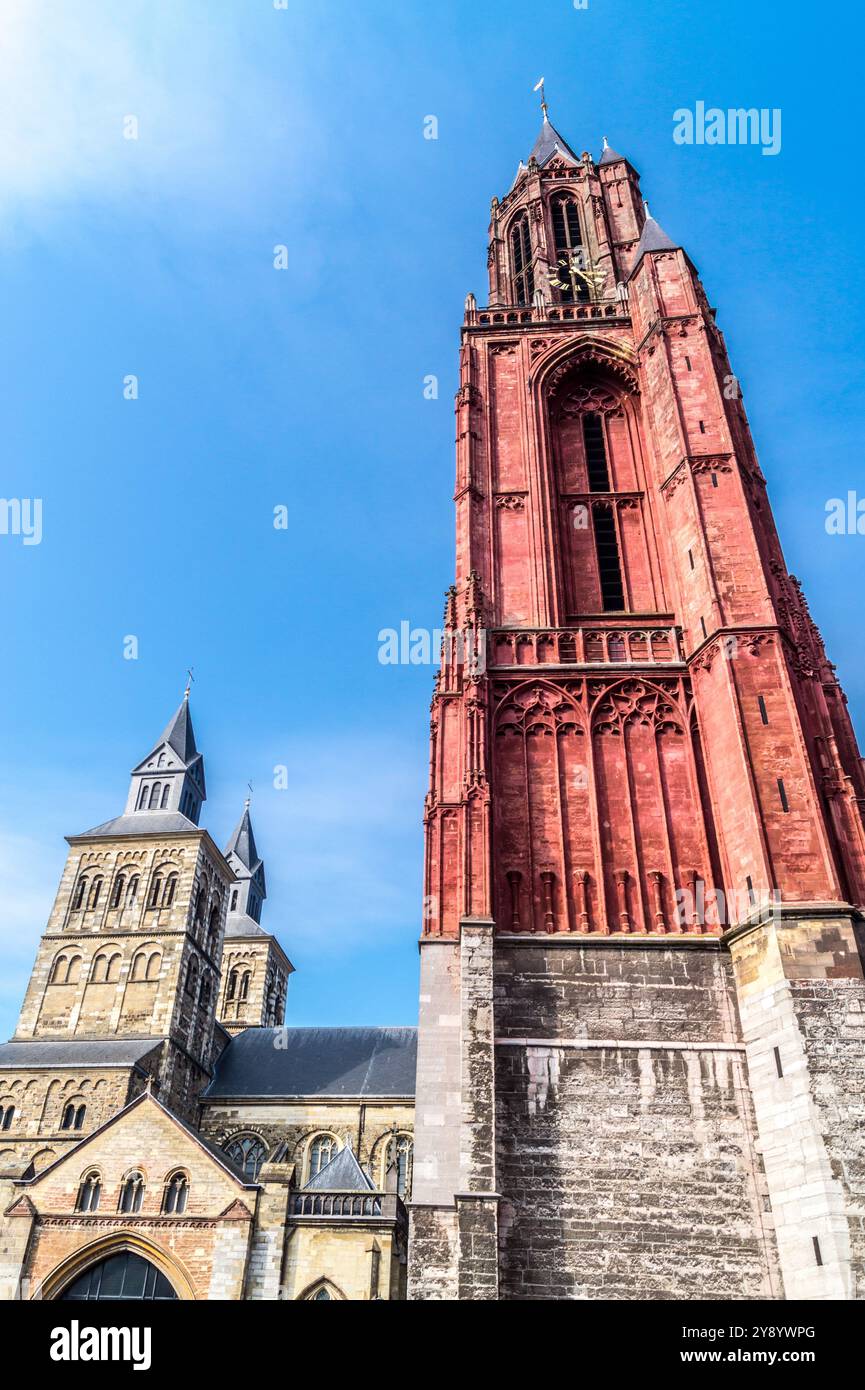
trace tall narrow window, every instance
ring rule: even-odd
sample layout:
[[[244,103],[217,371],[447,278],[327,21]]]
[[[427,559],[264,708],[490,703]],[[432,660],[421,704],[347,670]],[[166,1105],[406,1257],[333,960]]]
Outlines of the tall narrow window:
[[[529,225],[527,214],[522,214],[513,224],[510,232],[513,298],[517,305],[530,305],[534,294],[534,282]]]
[[[124,1180],[121,1190],[119,1209],[120,1213],[137,1213],[141,1211],[144,1193],[144,1178],[140,1172],[136,1171],[128,1175]]]
[[[330,1163],[337,1153],[339,1146],[335,1136],[324,1134],[315,1137],[309,1146],[308,1155],[308,1181],[316,1176],[320,1170]]]
[[[138,810],[146,809],[149,795],[149,788],[147,784],[143,784],[141,790],[138,803]]]
[[[168,805],[170,790],[170,784],[166,782],[163,788],[161,803],[161,809],[165,809]]]
[[[102,877],[96,877],[93,881],[88,901],[88,909],[95,909],[98,905],[100,897],[103,881]]]
[[[150,897],[148,905],[151,909],[158,907],[162,885],[162,881],[161,876],[157,874],[152,881],[151,888]]]
[[[387,1147],[385,1167],[385,1181],[387,1176],[387,1171],[394,1162],[396,1166],[397,1190],[398,1194],[405,1199],[409,1198],[411,1194],[411,1184],[413,1153],[413,1146],[412,1139],[407,1135],[398,1135],[395,1139],[390,1141]]]
[[[81,1183],[76,1206],[79,1212],[93,1212],[98,1209],[101,1192],[101,1180],[98,1172],[91,1172],[84,1177]]]
[[[116,908],[121,905],[125,881],[124,875],[120,874],[116,879],[114,885],[110,904],[111,908]]]
[[[620,611],[625,609],[624,594],[619,550],[612,508],[608,505],[597,506],[593,511],[593,522],[603,611]]]
[[[610,492],[610,482],[602,420],[599,415],[589,411],[583,417],[583,430],[589,489],[593,492]]]
[[[552,204],[552,217],[556,260],[555,277],[560,284],[559,295],[562,302],[584,301],[589,298],[587,283],[574,273],[574,268],[583,269],[583,247],[578,214],[575,203],[569,197],[555,199]]]
[[[83,877],[78,881],[72,906],[73,911],[81,910],[84,904],[88,883],[87,877]]]
[[[171,907],[173,903],[175,895],[177,883],[177,875],[172,874],[167,878],[162,898],[162,907]]]

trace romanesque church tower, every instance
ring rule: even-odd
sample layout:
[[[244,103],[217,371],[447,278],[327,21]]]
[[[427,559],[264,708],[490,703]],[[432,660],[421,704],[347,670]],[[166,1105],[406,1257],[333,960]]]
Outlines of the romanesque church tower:
[[[234,872],[198,820],[206,793],[203,757],[196,747],[188,694],[147,756],[133,769],[125,813],[86,832],[68,837],[70,850],[50,917],[41,941],[14,1038],[4,1051],[4,1093],[17,1118],[3,1138],[24,1148],[45,1135],[48,1157],[79,1141],[149,1084],[167,1106],[186,1120],[197,1117],[197,1097],[212,1075],[222,952]]]
[[[787,572],[739,390],[714,313],[688,253],[649,216],[632,163],[606,145],[598,162],[574,151],[549,121],[545,107],[541,134],[507,194],[491,203],[488,306],[466,299],[456,411],[456,584],[447,596],[445,653],[432,707],[410,1285],[413,1298],[852,1298],[865,1296],[865,1187],[861,1132],[864,990],[859,931],[865,894],[865,778],[844,697],[796,579]]]

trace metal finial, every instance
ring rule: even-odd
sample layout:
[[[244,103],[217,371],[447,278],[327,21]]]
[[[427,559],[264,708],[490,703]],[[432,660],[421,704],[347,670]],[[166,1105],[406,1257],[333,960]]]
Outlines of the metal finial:
[[[187,673],[187,682],[184,694],[184,699],[188,699],[190,694],[191,686],[194,680],[193,672],[193,668],[188,668]]]
[[[545,98],[545,79],[542,77],[533,89],[536,92],[540,91],[541,97],[541,106],[544,121],[548,122],[548,107]]]
[[[603,135],[602,140],[602,148],[604,151],[608,149],[609,145],[607,137]]]
[[[647,219],[651,217],[651,215],[648,202],[645,199],[643,203],[644,208],[644,212]]]

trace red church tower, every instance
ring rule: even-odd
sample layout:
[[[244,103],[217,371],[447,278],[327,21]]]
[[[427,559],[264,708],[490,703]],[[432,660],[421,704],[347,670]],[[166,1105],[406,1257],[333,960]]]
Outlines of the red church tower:
[[[433,701],[426,848],[412,1274],[414,1297],[855,1297],[865,1258],[864,1195],[842,1111],[847,1061],[863,1083],[863,1064],[847,1032],[865,998],[856,932],[865,893],[865,777],[844,698],[796,579],[787,572],[738,388],[715,317],[692,261],[647,212],[633,165],[606,145],[599,161],[573,152],[543,110],[543,130],[506,196],[491,203],[488,308],[467,296],[456,407],[456,585],[448,592],[444,660]],[[715,1221],[679,1231],[680,1214],[710,1205]]]

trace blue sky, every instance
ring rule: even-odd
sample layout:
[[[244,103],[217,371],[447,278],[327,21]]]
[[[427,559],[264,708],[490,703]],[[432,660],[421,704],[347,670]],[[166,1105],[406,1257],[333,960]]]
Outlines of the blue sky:
[[[256,832],[269,877],[266,917],[299,969],[288,994],[291,1023],[413,1023],[416,1014],[421,848],[431,670],[378,664],[378,631],[401,623],[435,628],[452,574],[453,397],[463,296],[471,288],[483,302],[489,197],[506,191],[540,124],[533,84],[544,74],[553,121],[574,147],[599,154],[603,134],[639,168],[654,215],[695,259],[729,342],[791,570],[800,577],[862,728],[865,676],[856,616],[865,575],[864,538],[825,534],[825,501],[861,486],[863,285],[861,277],[857,9],[827,16],[814,5],[593,0],[581,11],[569,0],[399,0],[288,0],[284,11],[268,0],[148,0],[75,6],[6,0],[0,75],[0,257],[4,496],[43,498],[43,540],[37,547],[0,535],[0,580],[3,584],[0,812],[0,1035],[9,1036],[65,856],[64,838],[121,811],[130,767],[147,751],[181,696],[187,665],[194,666],[193,712],[210,785],[203,821],[225,843],[252,778]],[[784,140],[776,158],[749,147],[676,146],[672,112],[696,104],[781,108]],[[139,376],[139,399],[123,400],[123,377]],[[274,765],[289,767],[287,791],[272,788]],[[273,270],[274,245],[288,247],[288,270]],[[123,660],[126,635],[139,638],[139,660]],[[439,377],[439,399],[423,399],[426,375]],[[123,119],[135,114],[140,138],[124,140]],[[423,117],[433,114],[440,138],[423,139]],[[288,507],[288,528],[273,530],[276,505]]]

